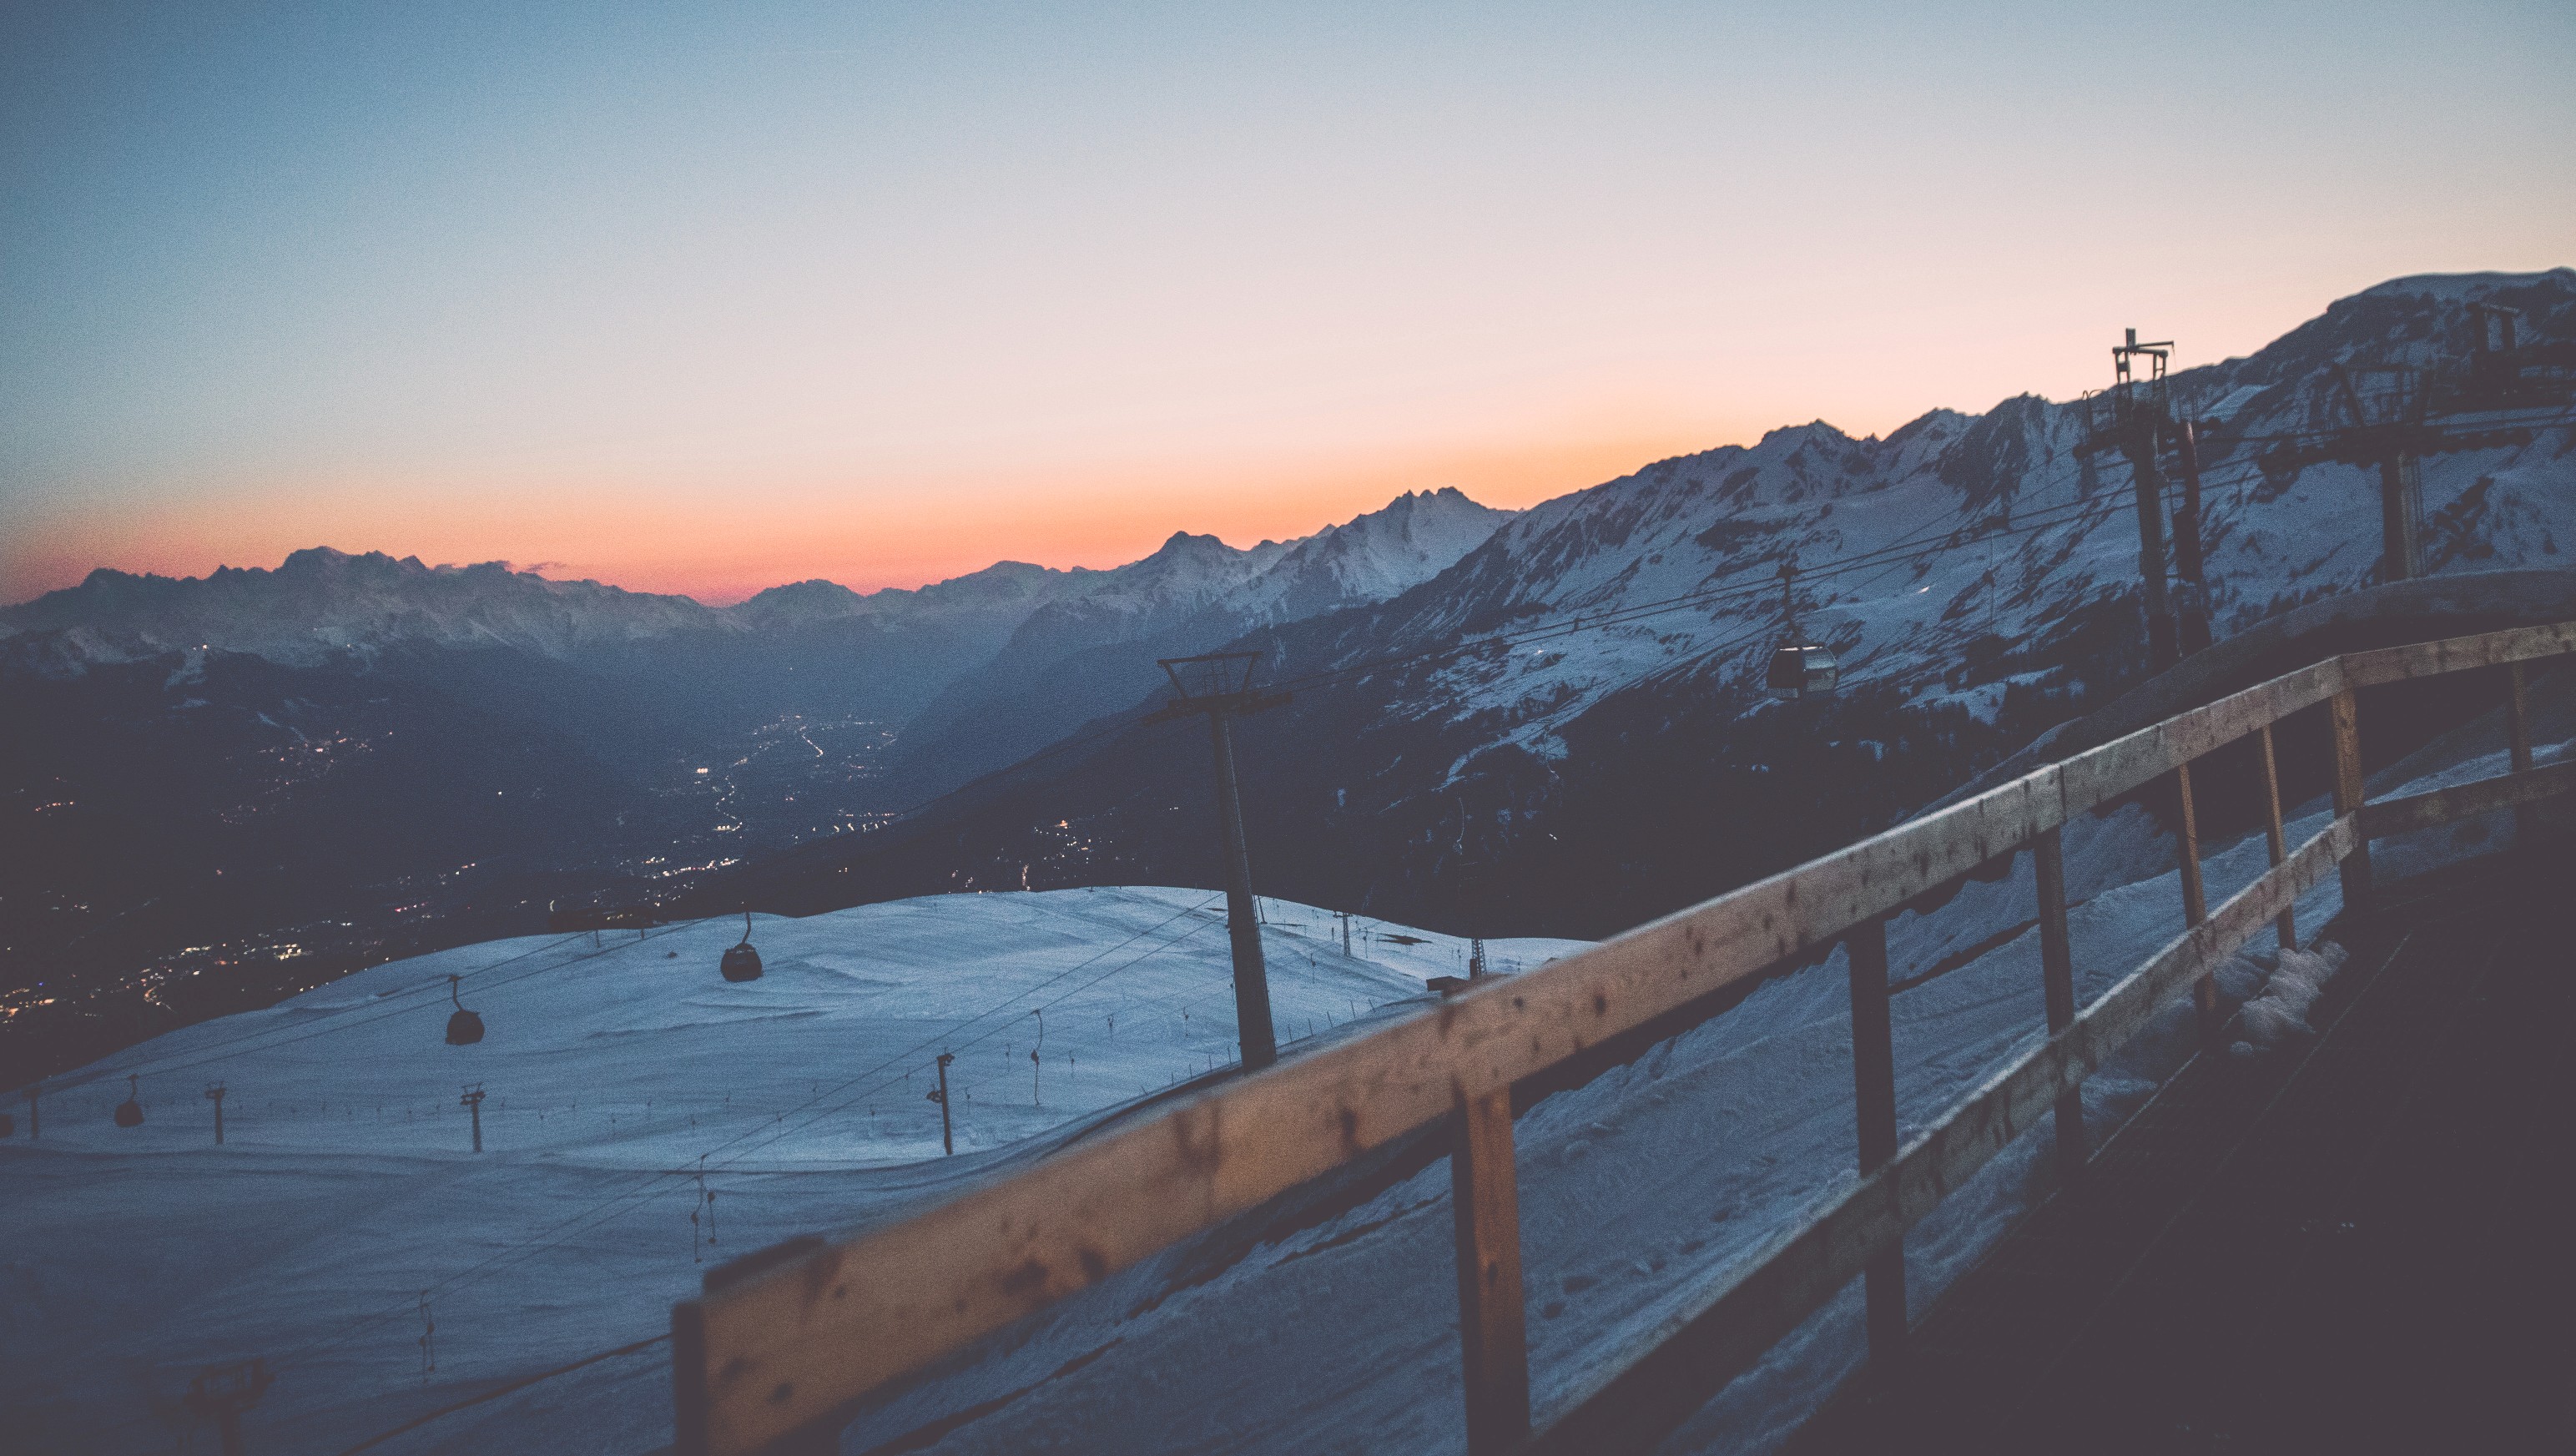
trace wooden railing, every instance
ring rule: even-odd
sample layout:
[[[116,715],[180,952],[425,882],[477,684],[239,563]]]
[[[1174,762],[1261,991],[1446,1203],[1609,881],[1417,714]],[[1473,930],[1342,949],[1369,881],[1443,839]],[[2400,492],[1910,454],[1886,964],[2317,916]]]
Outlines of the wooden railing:
[[[1603,1451],[1651,1442],[1857,1276],[1866,1276],[1869,1339],[1876,1359],[1904,1337],[1902,1233],[2053,1106],[2060,1158],[2079,1166],[2085,1155],[2077,1089],[2173,994],[2192,986],[2207,1036],[2217,1033],[2213,969],[2269,923],[2292,945],[2297,897],[2339,869],[2347,907],[2367,904],[2370,840],[2518,805],[2576,787],[2576,760],[2533,769],[2522,664],[2576,652],[2576,621],[2347,655],[2286,674],[2006,783],[1789,871],[1697,905],[1537,970],[1498,980],[1369,1037],[1288,1060],[903,1222],[845,1242],[787,1245],[711,1277],[703,1297],[674,1307],[673,1346],[677,1449],[692,1456],[827,1449],[857,1402],[992,1332],[1429,1123],[1450,1118],[1469,1450]],[[1862,1179],[1827,1209],[1708,1276],[1680,1308],[1595,1365],[1604,1372],[1534,1424],[1530,1408],[1510,1105],[1513,1084],[1839,938],[1849,950]],[[2025,847],[2035,855],[2048,1035],[1902,1148],[1898,1147],[1884,918],[1920,896]],[[2162,778],[2179,791],[2183,933],[2079,1013],[2074,997],[2060,826]],[[2508,668],[2509,774],[2431,793],[2365,805],[2356,694],[2370,686],[2495,665]],[[2196,759],[2250,736],[2259,741],[2271,868],[2214,910],[2205,907],[2190,771]],[[2322,702],[2333,726],[2333,821],[2303,845],[2284,844],[2272,725]]]

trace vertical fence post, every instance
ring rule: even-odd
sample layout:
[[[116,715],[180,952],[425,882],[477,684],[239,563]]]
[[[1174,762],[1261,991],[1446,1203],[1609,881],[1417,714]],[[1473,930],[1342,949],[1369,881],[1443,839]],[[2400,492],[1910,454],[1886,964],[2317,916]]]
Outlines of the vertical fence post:
[[[2534,765],[2528,714],[2525,669],[2523,662],[2508,664],[2507,730],[2511,771],[2526,774]],[[2536,806],[2526,802],[2515,805],[2516,845],[2528,844],[2537,829]]]
[[[2348,686],[2329,701],[2335,761],[2333,808],[2339,818],[2358,814],[2366,792],[2359,745],[2356,692]],[[2358,916],[2367,909],[2371,896],[2371,866],[2367,839],[2356,835],[2353,850],[2341,861],[2340,874],[2345,912]]]
[[[2172,774],[2179,806],[2178,865],[2186,928],[2197,929],[2207,918],[2205,886],[2199,848],[2195,803],[2190,766],[2188,762],[2177,765]],[[2217,1046],[2223,1023],[2213,974],[2205,973],[2193,983],[2193,999],[2203,1046]]]
[[[2053,826],[2033,838],[2032,845],[2036,871],[2045,1009],[2048,1028],[2052,1036],[2072,1024],[2076,1013],[2060,828]],[[2056,1146],[2061,1175],[2070,1180],[2082,1170],[2087,1158],[2080,1088],[2070,1088],[2058,1095],[2054,1113]]]
[[[1528,1438],[1530,1415],[1524,1303],[1509,1086],[1476,1096],[1457,1097],[1451,1166],[1468,1449],[1472,1456],[1512,1451]]]
[[[2276,867],[2282,863],[2287,852],[2272,730],[2267,722],[2258,731],[2267,816],[2265,828],[2269,863]],[[2276,922],[2279,946],[2283,949],[2295,949],[2298,943],[2294,903],[2285,905]]]
[[[1855,1094],[1860,1171],[1865,1177],[1892,1159],[1898,1148],[1889,982],[1884,917],[1873,916],[1854,926],[1844,939],[1849,964]],[[1865,1272],[1866,1320],[1870,1365],[1882,1374],[1893,1369],[1901,1356],[1907,1329],[1904,1252],[1901,1240],[1871,1261]]]

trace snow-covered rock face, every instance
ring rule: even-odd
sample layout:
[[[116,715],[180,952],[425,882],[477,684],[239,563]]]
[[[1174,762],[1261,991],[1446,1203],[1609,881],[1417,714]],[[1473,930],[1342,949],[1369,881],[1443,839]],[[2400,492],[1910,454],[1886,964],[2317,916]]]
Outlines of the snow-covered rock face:
[[[2009,677],[2064,667],[2052,646],[2093,608],[2139,594],[2139,542],[2129,465],[2115,452],[2080,458],[2086,408],[2022,395],[1978,417],[1936,410],[1883,438],[1854,439],[1822,421],[1773,431],[1755,444],[1678,457],[1525,511],[1430,584],[1398,597],[1360,626],[1322,622],[1288,635],[1284,674],[1339,668],[1497,634],[1582,627],[1540,649],[1472,656],[1394,688],[1393,714],[1459,721],[1494,713],[1510,725],[1490,740],[1561,752],[1559,731],[1610,694],[1648,680],[1698,680],[1719,691],[1753,686],[1780,622],[1777,564],[1798,561],[1801,624],[1844,651],[1845,678],[1887,683],[1925,704],[1951,700],[1991,717]],[[2252,357],[2176,371],[2170,382],[2176,417],[2204,421],[2199,448],[2211,613],[2221,633],[2379,577],[2380,506],[2377,466],[2313,436],[2351,423],[2332,365],[2455,363],[2469,354],[2473,300],[2518,307],[2518,338],[2576,348],[2576,269],[2548,273],[2400,279],[2344,301]],[[2427,571],[2576,565],[2576,431],[2524,409],[2481,431],[2477,413],[2435,418],[2449,438],[2421,461]],[[2177,456],[2163,461],[2170,495],[2181,488]]]
[[[97,569],[82,584],[0,611],[0,627],[15,633],[67,631],[64,647],[93,661],[210,647],[252,653],[288,664],[309,665],[339,653],[410,641],[450,646],[517,646],[551,657],[686,631],[730,631],[730,619],[687,598],[633,592],[592,581],[558,582],[502,563],[435,567],[377,552],[355,555],[318,547],[292,553],[278,569],[223,567],[206,577],[180,580]]]
[[[1346,606],[1388,599],[1439,574],[1486,540],[1516,513],[1481,506],[1455,489],[1445,487],[1435,492],[1407,493],[1385,508],[1296,543],[1284,556],[1238,595],[1238,609],[1254,624],[1294,620]]]
[[[1515,513],[1482,506],[1451,487],[1434,492],[1408,493],[1382,509],[1289,543],[1265,541],[1239,551],[1213,536],[1176,533],[1152,555],[1108,572],[1090,573],[1035,610],[994,664],[1002,670],[1094,647],[1175,635],[1218,642],[1255,627],[1300,619],[1347,606],[1383,601],[1436,576],[1489,537]]]

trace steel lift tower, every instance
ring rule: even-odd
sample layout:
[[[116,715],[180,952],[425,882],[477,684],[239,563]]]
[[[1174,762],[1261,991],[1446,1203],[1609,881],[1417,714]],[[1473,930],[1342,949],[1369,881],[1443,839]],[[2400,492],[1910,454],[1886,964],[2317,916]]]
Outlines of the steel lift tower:
[[[1153,724],[1203,714],[1209,722],[1212,741],[1242,1066],[1248,1073],[1276,1061],[1276,1042],[1257,912],[1250,883],[1247,848],[1230,726],[1233,718],[1284,704],[1290,695],[1256,690],[1250,680],[1261,653],[1243,652],[1159,660],[1173,687],[1173,698],[1144,720]]]

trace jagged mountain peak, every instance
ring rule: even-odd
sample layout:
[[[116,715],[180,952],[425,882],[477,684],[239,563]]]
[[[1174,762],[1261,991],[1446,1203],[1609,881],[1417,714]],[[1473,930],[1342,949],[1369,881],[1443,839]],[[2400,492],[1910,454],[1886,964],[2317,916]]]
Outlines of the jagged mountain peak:
[[[2386,281],[2353,295],[2352,299],[2380,297],[2429,298],[2456,303],[2482,301],[2500,293],[2521,293],[2537,289],[2576,294],[2576,268],[2564,266],[2536,273],[2482,272],[2412,275]],[[2346,299],[2329,306],[2329,311],[2350,301]]]
[[[1452,486],[1431,491],[1405,492],[1380,509],[1328,528],[1297,543],[1246,590],[1241,607],[1249,617],[1267,621],[1293,620],[1342,606],[1388,599],[1438,575],[1492,536],[1515,512],[1483,506]]]
[[[764,589],[730,608],[732,614],[757,626],[789,621],[811,621],[856,616],[866,612],[872,597],[826,579],[814,578]]]
[[[1829,449],[1859,443],[1844,431],[1821,418],[1803,424],[1775,427],[1764,434],[1749,453],[1785,455],[1810,447]]]
[[[205,577],[173,578],[100,569],[75,586],[0,611],[0,630],[16,633],[89,629],[89,635],[71,639],[112,657],[205,647],[251,653],[283,663],[312,663],[338,653],[415,641],[452,646],[508,645],[559,658],[588,646],[729,624],[720,614],[686,597],[639,593],[589,580],[558,581],[499,562],[430,567],[415,558],[314,547],[291,552],[276,568],[219,567]]]

